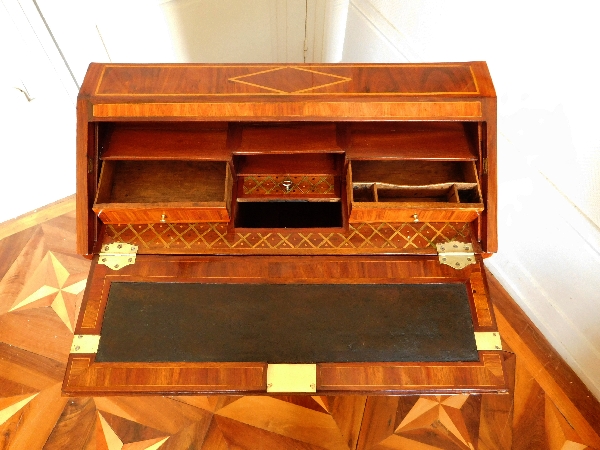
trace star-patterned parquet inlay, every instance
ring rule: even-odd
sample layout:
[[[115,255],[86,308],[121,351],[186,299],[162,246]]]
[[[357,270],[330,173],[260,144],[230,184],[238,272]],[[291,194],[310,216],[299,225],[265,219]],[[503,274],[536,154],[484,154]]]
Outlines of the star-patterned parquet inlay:
[[[9,311],[10,312],[20,309],[50,306],[72,333],[74,328],[76,302],[69,296],[78,296],[85,288],[88,273],[82,272],[72,274],[65,266],[76,267],[70,256],[58,255],[65,262],[64,266],[53,252],[48,251],[25,285]]]
[[[108,450],[155,450],[161,447],[169,438],[159,431],[119,417],[105,412],[97,412],[97,419],[100,426],[95,428],[102,434],[97,437],[97,445],[101,445],[105,444]]]
[[[472,450],[473,448],[464,417],[461,413],[461,409],[470,396],[467,394],[451,396],[442,396],[420,397],[415,404],[396,429],[394,434],[424,443],[443,442],[448,441],[448,446],[452,443],[458,447]]]
[[[0,399],[0,426],[3,425],[33,399],[37,394],[30,395],[26,394],[27,395],[22,395],[13,397],[9,397]]]

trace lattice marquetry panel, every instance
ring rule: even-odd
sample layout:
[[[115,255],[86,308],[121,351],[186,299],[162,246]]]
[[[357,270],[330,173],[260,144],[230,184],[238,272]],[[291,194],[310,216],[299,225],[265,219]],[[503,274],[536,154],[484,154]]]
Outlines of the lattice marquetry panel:
[[[154,224],[139,224],[107,225],[100,244],[118,241],[138,245],[139,249],[138,253],[192,253],[196,254],[225,253],[273,253],[334,254],[347,253],[358,254],[411,252],[426,253],[436,253],[435,244],[454,240],[471,242],[471,231],[469,223],[369,223],[351,224],[347,231],[329,231],[307,232],[283,231],[263,232],[255,231],[235,232],[229,229],[227,224],[215,223],[194,223],[186,224],[156,223]]]
[[[308,175],[295,176],[275,175],[265,175],[261,176],[247,176],[243,177],[243,194],[248,196],[253,195],[280,195],[317,194],[322,195],[335,193],[334,176]]]

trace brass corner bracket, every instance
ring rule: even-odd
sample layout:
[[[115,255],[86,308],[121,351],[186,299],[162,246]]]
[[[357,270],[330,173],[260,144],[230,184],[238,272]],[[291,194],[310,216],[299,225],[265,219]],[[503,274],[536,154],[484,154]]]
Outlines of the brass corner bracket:
[[[462,269],[468,265],[476,264],[476,260],[472,243],[463,243],[455,241],[451,241],[446,243],[440,243],[436,244],[440,263],[447,265],[456,269]]]
[[[477,349],[479,351],[485,351],[502,350],[501,336],[499,332],[475,332],[475,337]]]

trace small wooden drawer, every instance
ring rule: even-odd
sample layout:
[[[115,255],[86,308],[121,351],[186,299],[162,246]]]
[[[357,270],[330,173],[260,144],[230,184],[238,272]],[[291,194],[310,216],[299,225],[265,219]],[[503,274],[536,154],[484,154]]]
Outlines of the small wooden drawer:
[[[311,174],[303,175],[292,175],[270,174],[268,175],[248,175],[239,177],[238,183],[237,202],[254,201],[287,200],[291,199],[321,201],[340,201],[340,177],[332,175]]]
[[[302,154],[295,153],[291,154],[245,155],[237,155],[234,159],[234,165],[237,178],[237,188],[236,197],[238,202],[300,201],[337,202],[341,201],[341,187],[344,162],[343,155],[335,153],[314,153]]]
[[[352,161],[348,164],[347,181],[347,190],[350,201],[349,221],[353,223],[362,222],[469,222],[476,219],[484,209],[475,164],[471,161],[386,161]]]
[[[229,222],[230,216],[232,177],[228,163],[220,161],[162,161],[140,160],[106,160],[103,164],[96,200],[92,210],[106,224],[128,223],[187,222]]]
[[[482,208],[433,208],[427,205],[412,204],[382,203],[358,203],[353,203],[349,219],[350,223],[371,222],[469,222],[477,218]]]
[[[231,218],[224,202],[223,204],[210,207],[194,207],[184,206],[178,207],[171,204],[165,207],[149,207],[126,205],[104,204],[97,204],[94,208],[94,210],[102,222],[108,224],[120,224],[127,223],[131,224],[167,222],[167,223],[220,222],[228,222]]]

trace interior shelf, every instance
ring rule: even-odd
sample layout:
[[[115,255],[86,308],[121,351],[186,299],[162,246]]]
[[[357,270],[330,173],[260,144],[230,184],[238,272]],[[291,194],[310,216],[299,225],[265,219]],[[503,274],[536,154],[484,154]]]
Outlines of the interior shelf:
[[[252,202],[238,203],[235,218],[235,226],[241,228],[331,228],[342,227],[343,224],[341,202],[286,201],[264,201],[262,202]]]
[[[317,175],[339,175],[342,171],[344,160],[343,155],[331,153],[305,153],[301,154],[290,154],[246,155],[235,156],[234,161],[235,171],[238,176],[275,174],[296,175],[312,174]]]
[[[306,152],[313,153],[321,152],[326,153],[343,153],[344,149],[339,145],[337,137],[337,127],[335,123],[316,123],[312,122],[296,123],[252,123],[231,125],[231,145],[235,154],[254,154],[258,153],[269,154],[274,153],[279,154],[302,153]]]
[[[347,157],[352,160],[363,159],[390,159],[464,161],[474,161],[478,159],[479,155],[476,143],[477,129],[473,130],[473,125],[468,123],[452,122],[362,122],[339,125],[344,131],[340,133],[344,136]]]
[[[213,160],[226,161],[230,159],[232,153],[227,148],[228,124],[224,122],[183,122],[169,123],[141,122],[120,124],[122,123],[100,124],[104,128],[100,142],[101,150],[101,159],[106,160]]]

